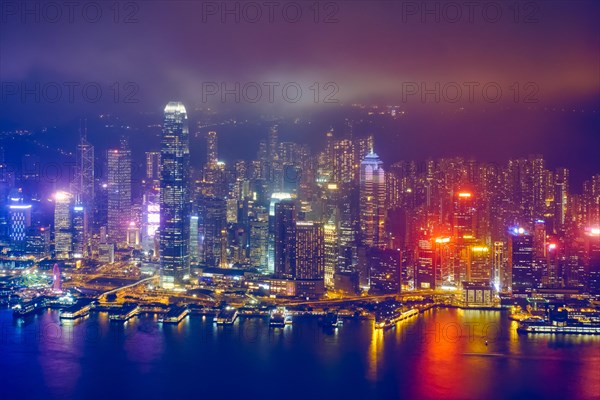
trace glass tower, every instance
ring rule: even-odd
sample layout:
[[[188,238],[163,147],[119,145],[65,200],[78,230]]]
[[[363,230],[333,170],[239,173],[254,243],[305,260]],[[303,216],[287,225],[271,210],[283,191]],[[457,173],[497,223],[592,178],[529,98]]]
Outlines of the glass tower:
[[[187,113],[184,105],[180,102],[169,102],[164,109],[164,121],[161,145],[160,213],[160,267],[161,275],[160,283],[163,288],[170,289],[183,286],[184,282],[189,279],[190,269],[189,247],[190,227],[189,187],[188,183],[189,169],[189,139]]]

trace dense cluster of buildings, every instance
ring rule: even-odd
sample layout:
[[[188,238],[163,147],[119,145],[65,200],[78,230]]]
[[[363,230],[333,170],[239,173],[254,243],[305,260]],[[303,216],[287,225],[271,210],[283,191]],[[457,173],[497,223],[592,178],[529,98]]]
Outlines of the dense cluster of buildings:
[[[401,161],[385,166],[376,153],[373,136],[355,136],[350,122],[344,132],[327,131],[325,148],[311,150],[308,145],[280,140],[278,126],[274,124],[259,143],[255,159],[225,163],[219,160],[217,131],[206,133],[206,159],[202,169],[191,168],[187,111],[182,103],[172,102],[165,107],[160,148],[145,153],[144,181],[132,181],[132,153],[126,138],[106,153],[107,175],[99,179],[95,174],[94,148],[83,135],[76,151],[75,173],[70,186],[56,191],[49,200],[53,207],[52,224],[38,224],[31,216],[33,204],[27,200],[26,178],[20,186],[3,174],[0,234],[5,255],[43,257],[68,260],[87,258],[107,263],[126,258],[157,265],[162,288],[175,289],[197,283],[201,275],[242,278],[250,276],[246,288],[268,288],[272,294],[317,297],[329,290],[347,293],[394,294],[404,290],[441,290],[455,287],[476,294],[503,293],[519,297],[561,293],[600,295],[600,174],[592,177],[577,195],[569,185],[569,169],[548,170],[542,156],[532,156],[499,165],[458,158],[428,160],[422,164]],[[132,195],[136,186],[141,187],[141,196]]]

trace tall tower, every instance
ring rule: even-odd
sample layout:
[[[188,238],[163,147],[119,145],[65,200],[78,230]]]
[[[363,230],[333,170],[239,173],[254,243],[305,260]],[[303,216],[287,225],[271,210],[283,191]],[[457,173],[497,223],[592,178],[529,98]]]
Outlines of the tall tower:
[[[293,279],[296,275],[296,204],[291,200],[284,200],[275,204],[274,239],[274,269],[276,277],[281,278]]]
[[[57,258],[67,258],[70,256],[72,239],[71,222],[71,214],[72,194],[65,192],[57,192],[54,197],[55,202],[54,223],[54,232],[55,252]]]
[[[75,186],[76,203],[85,205],[88,209],[93,204],[95,192],[94,189],[95,171],[94,166],[94,147],[87,140],[87,128],[85,126],[81,135],[80,142],[77,146],[76,159]]]
[[[122,139],[119,149],[112,149],[108,150],[108,179],[107,183],[108,209],[108,238],[111,243],[124,243],[126,240],[127,229],[131,220],[131,206],[132,202],[131,191],[131,152],[126,140]]]
[[[324,263],[325,259],[324,254],[324,229],[322,224],[311,222],[298,221],[296,224],[296,274],[294,278],[299,279],[323,279],[324,275]]]
[[[534,257],[533,236],[529,234],[522,228],[515,228],[509,235],[508,253],[509,257],[509,267],[511,271],[512,283],[512,291],[513,295],[523,297],[530,295],[533,289],[537,287],[533,261]]]
[[[187,112],[182,102],[169,102],[164,109],[164,121],[161,145],[160,217],[160,283],[162,288],[173,288],[183,286],[184,282],[189,279],[190,270],[189,247],[190,216],[189,209],[189,138]]]
[[[385,205],[386,196],[385,179],[384,171],[382,167],[382,163],[377,154],[370,152],[361,163],[360,168],[360,225],[363,243],[368,246],[381,247],[385,247],[385,239],[384,226],[386,210]]]
[[[55,263],[53,269],[53,291],[57,293],[63,292],[62,291],[61,273],[59,265]]]
[[[215,131],[211,131],[207,133],[207,165],[216,165],[218,161],[217,133]]]

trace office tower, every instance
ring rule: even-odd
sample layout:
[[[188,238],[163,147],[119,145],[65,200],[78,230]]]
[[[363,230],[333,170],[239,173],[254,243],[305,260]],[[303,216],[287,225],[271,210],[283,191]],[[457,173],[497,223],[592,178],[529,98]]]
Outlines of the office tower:
[[[190,215],[190,235],[189,239],[190,241],[189,245],[190,261],[192,263],[198,263],[199,259],[199,219],[198,215]]]
[[[401,255],[399,250],[387,249],[369,248],[367,251],[367,257],[369,266],[370,282],[369,294],[377,295],[390,294],[399,294],[401,285]]]
[[[343,139],[334,142],[332,150],[332,182],[340,184],[343,183],[350,183],[355,181],[356,167],[356,163],[353,142],[348,139]]]
[[[275,204],[274,233],[274,271],[276,277],[281,278],[293,279],[296,275],[296,204],[291,200],[283,200]]]
[[[9,195],[8,215],[9,231],[9,237],[12,251],[21,252],[25,251],[26,241],[26,233],[31,224],[31,210],[32,206],[29,204],[25,204],[21,189],[13,190]]]
[[[161,146],[160,211],[161,215],[159,228],[161,287],[166,288],[182,287],[189,278],[190,270],[189,247],[190,214],[189,209],[189,144],[188,121],[186,109],[181,102],[169,102],[164,109],[164,120]]]
[[[569,171],[565,168],[557,168],[555,175],[554,200],[554,233],[558,234],[563,231],[567,209],[568,195],[568,187]]]
[[[215,197],[201,197],[198,201],[198,215],[199,219],[198,223],[199,229],[201,248],[199,256],[200,262],[213,267],[218,267],[221,263],[221,231],[227,227],[226,217],[226,200]]]
[[[147,181],[154,182],[159,182],[160,178],[160,152],[145,152],[146,162],[146,170],[145,177]]]
[[[131,190],[131,153],[127,141],[122,139],[119,149],[110,149],[108,152],[108,172],[107,189],[108,205],[107,212],[108,218],[107,222],[109,243],[122,244],[126,242],[126,232],[132,217],[131,208],[132,203]]]
[[[475,234],[475,200],[473,194],[468,191],[460,191],[455,195],[454,202],[454,209],[452,218],[453,234],[455,238],[473,237]]]
[[[384,225],[386,216],[386,208],[385,204],[386,196],[385,176],[382,164],[377,154],[370,152],[361,163],[360,168],[360,224],[362,241],[366,246],[384,247],[386,244]]]
[[[324,254],[325,250],[324,245],[324,230],[322,224],[308,221],[298,221],[296,224],[296,270],[295,279],[323,279],[324,273]]]
[[[418,239],[417,260],[415,267],[415,281],[414,285],[415,289],[435,289],[434,253],[434,249],[430,239],[424,238],[419,240]]]
[[[268,221],[252,221],[250,224],[250,260],[251,266],[258,267],[265,270],[268,269]]]
[[[220,233],[220,239],[219,244],[220,242],[219,254],[220,252],[219,259],[219,268],[229,268],[230,266],[228,259],[228,234],[227,229],[223,228]]]
[[[77,203],[81,204],[91,210],[95,199],[95,164],[94,147],[87,140],[85,130],[81,137],[80,142],[77,146],[76,159],[76,165],[74,191]]]
[[[525,297],[531,294],[536,287],[536,281],[533,258],[533,236],[529,234],[522,228],[514,228],[509,234],[508,250],[509,258],[509,267],[511,271],[512,283],[512,292],[514,296],[521,297]]]
[[[207,158],[206,163],[209,165],[216,165],[218,161],[217,133],[215,131],[211,131],[207,133],[206,141],[207,149]]]
[[[492,283],[493,277],[492,272],[493,274],[492,264],[490,258],[490,250],[487,246],[480,244],[474,246],[470,246],[467,274],[467,281],[471,282],[486,283]]]
[[[72,252],[74,258],[81,258],[87,255],[86,231],[88,231],[87,218],[87,213],[85,207],[80,204],[74,206],[71,217],[72,237]]]
[[[149,190],[143,195],[142,206],[142,247],[145,252],[151,256],[156,257],[159,255],[154,253],[155,244],[155,235],[160,226],[160,198],[158,190]]]
[[[496,291],[501,291],[503,292],[508,291],[508,287],[507,282],[511,281],[507,275],[507,271],[505,259],[504,243],[500,241],[495,241],[493,244],[493,284]]]
[[[55,209],[54,214],[54,240],[56,257],[64,259],[69,258],[71,251],[72,236],[71,223],[71,218],[72,196],[70,193],[59,191],[54,196]]]
[[[325,254],[324,267],[324,283],[326,287],[333,288],[334,284],[334,276],[339,260],[339,237],[337,224],[331,220],[323,226],[324,234],[324,250]]]
[[[586,244],[588,279],[588,292],[594,296],[600,296],[600,228],[595,226],[587,232]]]

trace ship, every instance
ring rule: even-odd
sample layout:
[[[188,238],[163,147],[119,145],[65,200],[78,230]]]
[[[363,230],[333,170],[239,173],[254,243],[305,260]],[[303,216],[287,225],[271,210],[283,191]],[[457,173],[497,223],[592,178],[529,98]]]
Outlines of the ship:
[[[600,322],[586,318],[572,318],[579,314],[573,310],[564,309],[552,309],[548,310],[547,318],[543,319],[535,318],[526,319],[520,322],[517,328],[517,332],[521,334],[543,333],[558,334],[572,334],[595,335],[600,335]]]
[[[135,316],[139,313],[140,309],[139,305],[135,303],[125,303],[121,308],[121,309],[109,315],[109,319],[112,321],[121,322],[125,322]]]
[[[80,300],[75,304],[62,310],[60,314],[60,319],[77,319],[89,315],[92,305],[92,301],[87,299],[85,300]]]
[[[238,317],[238,311],[236,308],[227,306],[219,311],[214,318],[214,322],[218,325],[232,325]]]
[[[292,324],[292,320],[291,316],[287,310],[283,307],[278,307],[271,311],[269,325],[273,327],[281,327]]]
[[[376,314],[375,321],[375,329],[385,329],[394,326],[397,322],[405,320],[418,315],[420,310],[416,309],[411,309],[402,313],[399,309],[385,309],[387,310],[382,310]]]
[[[45,299],[41,298],[37,298],[29,301],[16,304],[13,308],[13,316],[18,318],[26,316],[35,313],[40,310],[44,308],[46,305]]]
[[[189,309],[185,306],[181,307],[174,307],[164,314],[159,317],[159,322],[169,324],[177,324],[182,321],[185,317],[189,315]]]
[[[323,318],[321,322],[323,327],[326,328],[335,328],[339,327],[342,323],[342,321],[337,312],[328,312]]]

